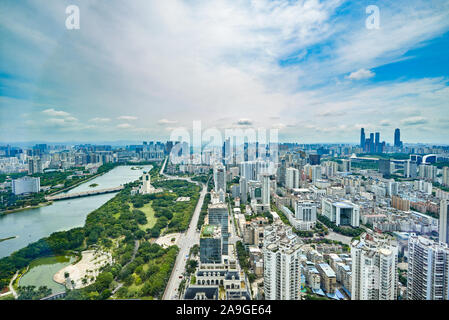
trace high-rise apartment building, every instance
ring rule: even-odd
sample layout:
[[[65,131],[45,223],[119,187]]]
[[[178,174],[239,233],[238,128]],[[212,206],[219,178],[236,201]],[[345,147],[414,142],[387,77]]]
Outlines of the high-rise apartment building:
[[[442,184],[446,186],[449,186],[449,167],[443,167],[442,172]]]
[[[449,249],[447,244],[440,242],[436,242],[418,235],[412,233],[409,238],[408,245],[408,254],[407,297],[408,300],[449,300]]]
[[[386,235],[385,236],[371,233],[366,233],[361,236],[359,240],[354,240],[351,245],[352,269],[352,281],[351,300],[396,300],[398,288],[397,284],[398,278],[397,270],[398,260],[398,247],[393,243],[393,239]]]
[[[265,174],[265,175],[260,176],[262,177],[262,204],[268,206],[270,205],[270,188],[271,190],[270,181],[270,176]]]
[[[287,189],[299,188],[299,175],[300,173],[298,169],[294,168],[287,168],[286,171],[286,185]]]
[[[43,172],[42,163],[40,157],[33,157],[28,159],[28,172],[31,176],[31,174],[41,173]]]
[[[291,227],[286,226],[281,223],[276,223],[264,229],[264,242],[263,246],[264,264],[264,286],[265,300],[300,300],[301,275],[300,266],[300,257],[301,253],[299,241],[296,235],[293,234]]]
[[[449,227],[448,222],[449,224],[448,217],[449,201],[442,199],[440,203],[440,207],[439,226],[439,241],[444,243],[449,244]]]
[[[240,200],[242,204],[246,204],[248,199],[248,186],[247,181],[245,177],[241,176],[239,181],[240,191]]]

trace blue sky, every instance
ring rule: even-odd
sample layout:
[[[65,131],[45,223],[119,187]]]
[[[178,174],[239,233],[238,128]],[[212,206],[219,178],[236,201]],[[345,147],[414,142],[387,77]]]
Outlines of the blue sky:
[[[392,143],[394,128],[400,127],[404,142],[449,143],[449,2],[441,0],[380,1],[310,0],[294,1],[252,0],[184,0],[148,1],[141,0],[119,1],[72,0],[24,1],[2,0],[0,6],[0,142],[38,140],[59,141],[132,140],[167,139],[174,128],[191,128],[193,120],[202,120],[202,128],[278,128],[281,140],[304,143],[321,142],[357,142],[361,126],[367,131],[380,131],[382,139]],[[80,7],[80,30],[65,29],[66,7],[74,3]],[[380,29],[366,29],[365,22],[368,16],[365,10],[368,5],[378,5],[380,15]]]

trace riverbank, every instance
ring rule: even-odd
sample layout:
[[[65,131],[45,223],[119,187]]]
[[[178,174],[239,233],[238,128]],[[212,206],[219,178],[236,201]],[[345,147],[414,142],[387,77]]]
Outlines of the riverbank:
[[[115,168],[117,167],[115,166],[110,168],[109,168],[103,172],[96,174],[93,176],[81,180],[70,186],[60,190],[54,192],[47,195],[48,196],[53,196],[58,194],[61,193],[69,191],[91,180],[101,176],[109,172]],[[42,202],[37,205],[33,206],[29,206],[20,208],[7,210],[3,211],[0,211],[0,216],[13,213],[31,209],[35,209],[53,204],[53,201],[45,201],[47,202]]]
[[[41,203],[37,205],[33,206],[29,206],[21,208],[14,209],[3,211],[0,212],[0,216],[23,211],[33,209],[35,209],[51,205],[54,202],[52,201],[46,201],[48,202]]]

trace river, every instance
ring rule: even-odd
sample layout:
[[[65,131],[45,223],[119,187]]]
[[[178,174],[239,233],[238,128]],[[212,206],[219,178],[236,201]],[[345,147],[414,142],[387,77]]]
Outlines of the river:
[[[51,205],[38,208],[30,209],[4,215],[0,216],[0,238],[5,238],[16,236],[16,238],[0,242],[0,258],[7,256],[31,243],[49,235],[54,232],[61,231],[83,226],[86,218],[89,213],[98,208],[109,200],[114,197],[115,193],[99,195],[58,201],[56,201]],[[114,187],[137,180],[141,176],[143,171],[151,170],[151,166],[143,166],[143,169],[132,170],[132,166],[120,166],[115,168],[103,175],[84,183],[69,191],[69,193],[76,192]],[[93,184],[98,184],[98,186],[92,187],[88,187]]]

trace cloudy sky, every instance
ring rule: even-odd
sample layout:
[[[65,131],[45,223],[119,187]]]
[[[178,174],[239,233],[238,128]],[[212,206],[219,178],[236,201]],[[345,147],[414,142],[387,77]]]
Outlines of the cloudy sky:
[[[0,142],[40,140],[54,141],[145,140],[169,138],[171,130],[181,127],[190,128],[193,120],[202,120],[202,128],[279,128],[280,140],[304,143],[323,142],[358,142],[360,129],[381,131],[381,140],[392,143],[394,128],[400,127],[404,142],[449,143],[449,2],[445,0],[346,1],[342,0],[228,0],[126,0],[70,0],[25,1],[1,0],[0,6]],[[67,5],[78,4],[80,11],[80,30],[67,30],[65,26]],[[380,15],[380,29],[369,29],[365,26],[367,5],[378,5]]]

